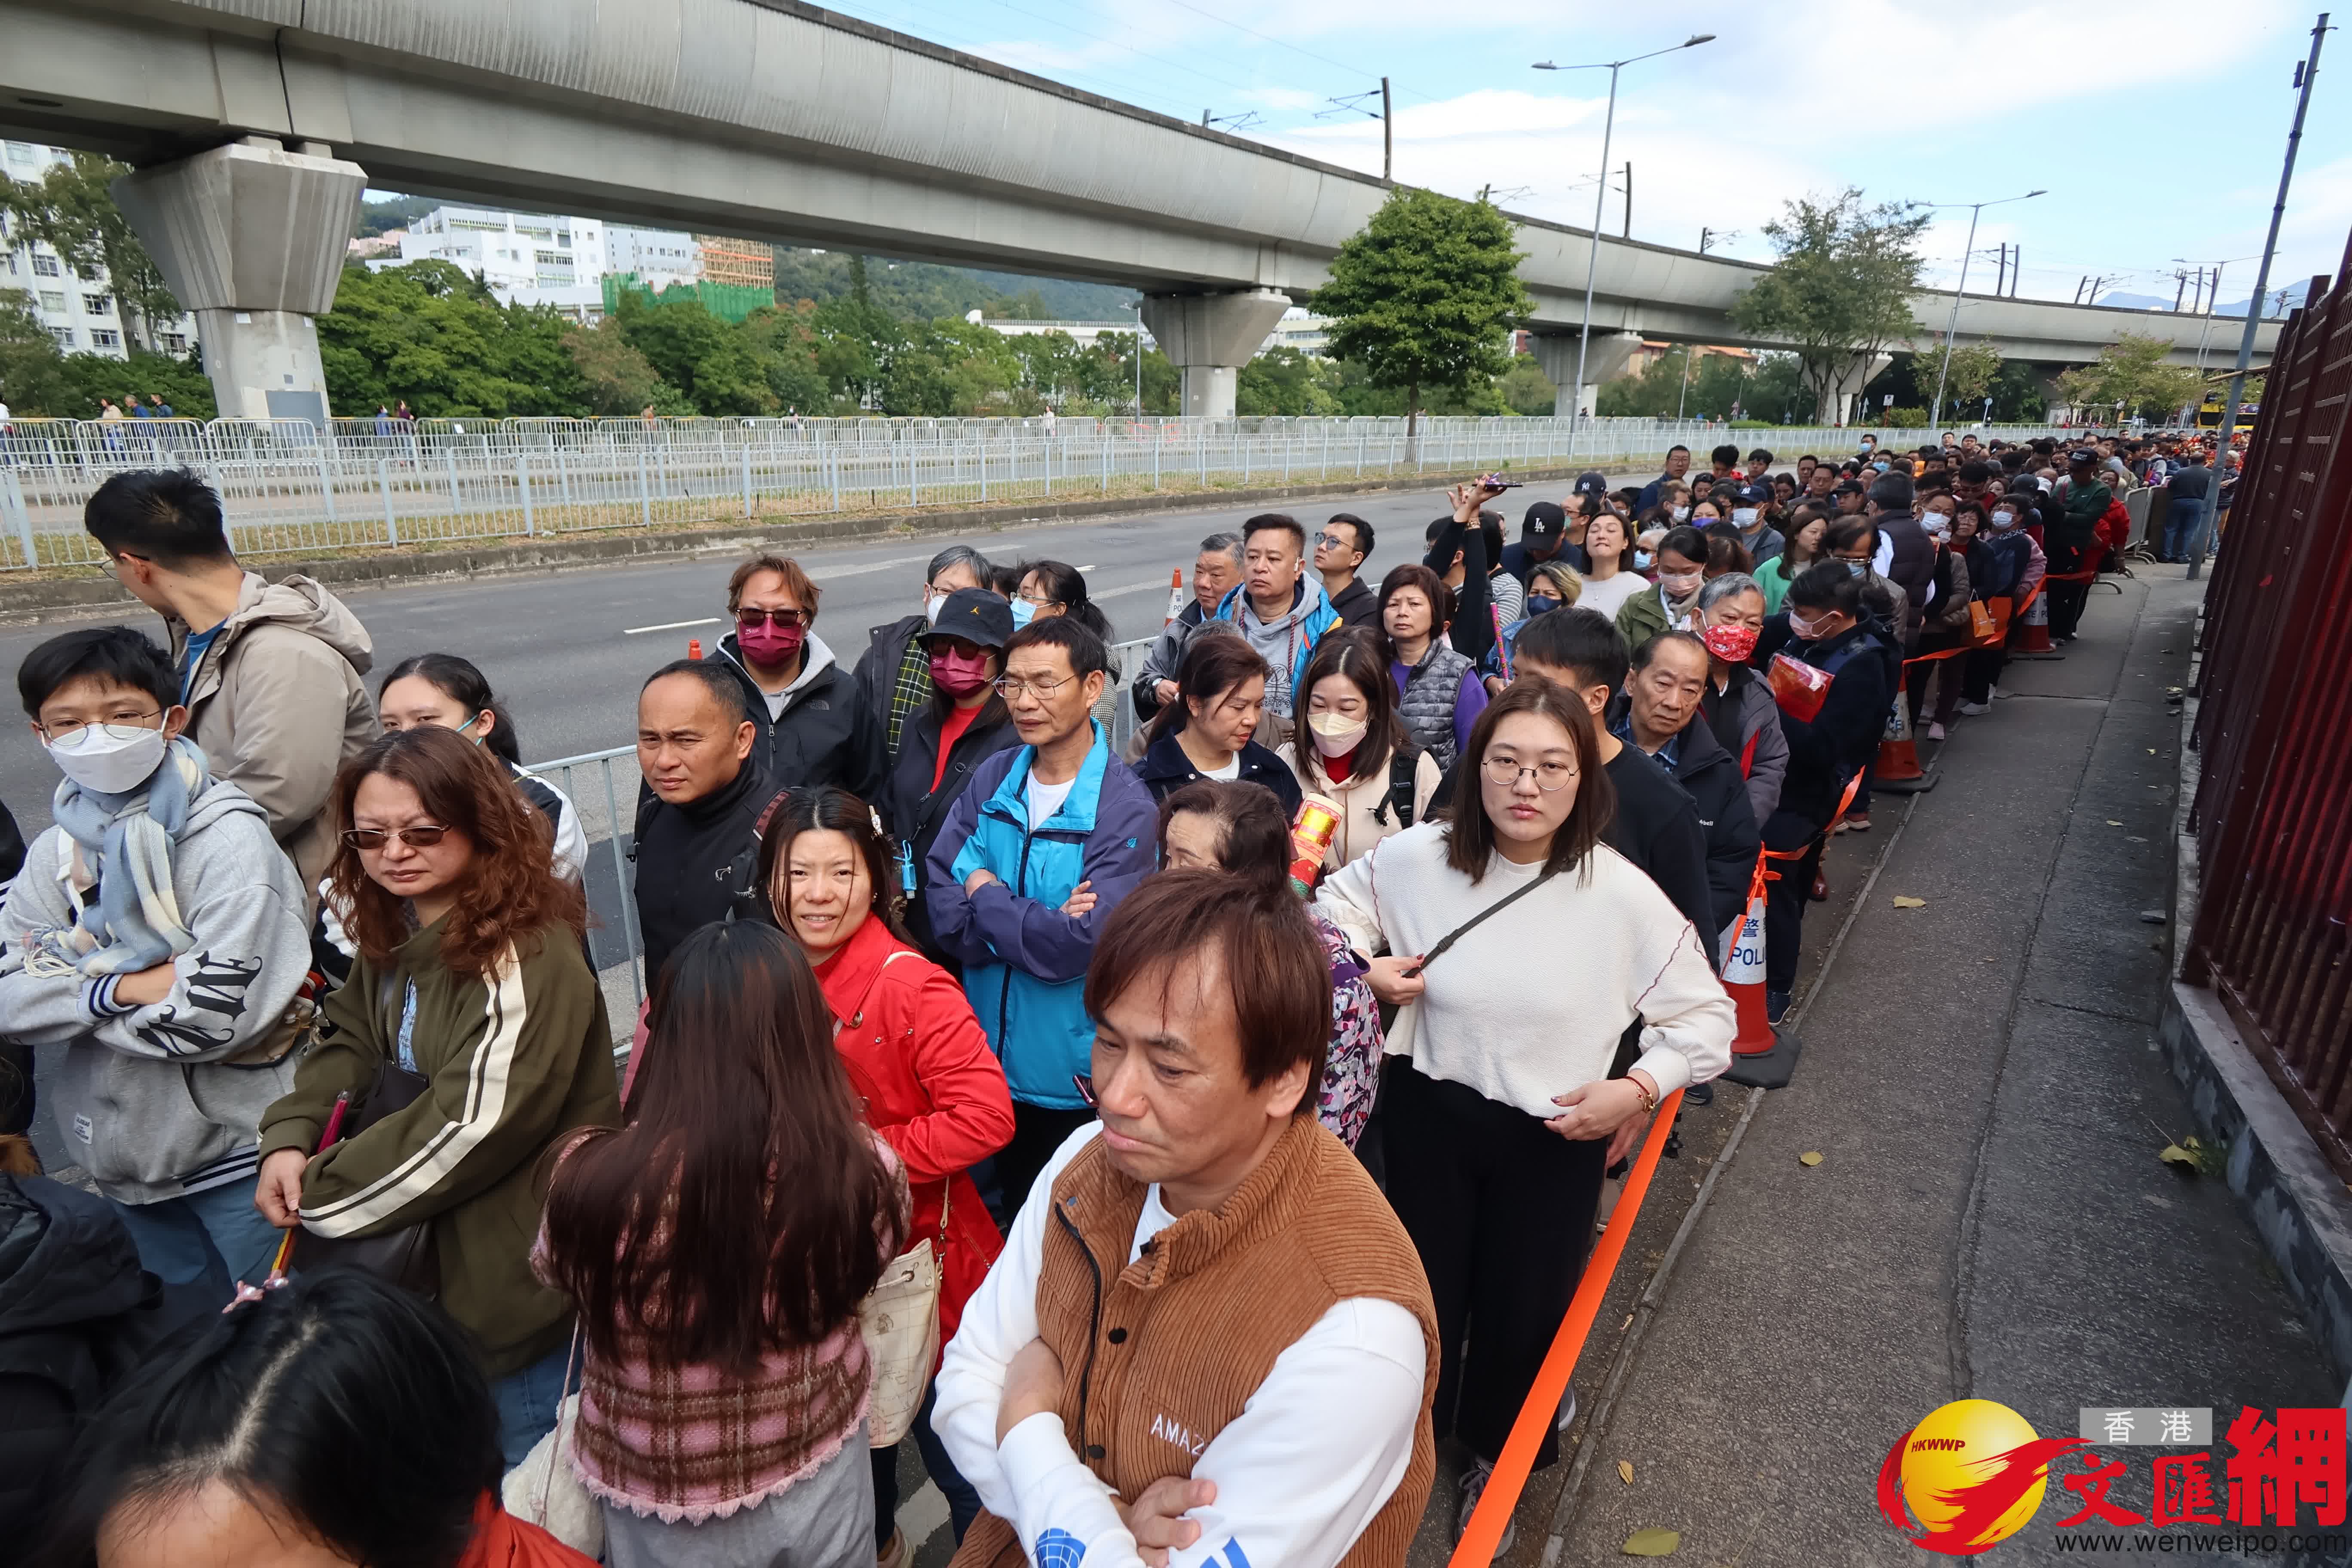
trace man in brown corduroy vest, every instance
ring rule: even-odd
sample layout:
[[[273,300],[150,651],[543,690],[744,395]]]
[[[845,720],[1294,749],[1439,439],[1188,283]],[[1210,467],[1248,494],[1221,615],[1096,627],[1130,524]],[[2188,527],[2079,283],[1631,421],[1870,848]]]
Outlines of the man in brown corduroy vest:
[[[1434,1314],[1415,1248],[1361,1166],[1313,1117],[1330,1020],[1328,965],[1311,923],[1288,890],[1206,871],[1154,875],[1121,905],[1097,942],[1085,999],[1097,1027],[1088,1086],[1101,1121],[1073,1135],[1048,1164],[946,1353],[937,1384],[936,1429],[988,1509],[964,1537],[954,1568],[1123,1568],[1152,1552],[1223,1568],[1391,1568],[1402,1563],[1433,1482],[1430,1410],[1438,1360]]]

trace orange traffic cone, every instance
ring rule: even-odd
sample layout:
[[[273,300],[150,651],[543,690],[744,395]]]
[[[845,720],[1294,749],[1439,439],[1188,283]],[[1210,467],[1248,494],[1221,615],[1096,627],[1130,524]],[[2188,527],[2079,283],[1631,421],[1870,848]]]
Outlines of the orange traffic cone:
[[[1730,1047],[1736,1056],[1756,1056],[1772,1050],[1778,1037],[1767,1017],[1764,947],[1765,897],[1759,890],[1751,897],[1737,939],[1727,958],[1721,980],[1736,1005],[1737,1033]]]
[[[702,646],[699,638],[689,638],[689,647],[688,655],[688,660],[700,661],[703,658]]]
[[[2064,657],[2054,649],[2050,635],[2046,592],[2035,595],[2024,616],[2020,640],[2011,651],[2012,657],[2054,658]]]
[[[1921,793],[1932,788],[1936,781],[1931,771],[1921,766],[1908,715],[1907,694],[1898,689],[1879,752],[1872,770],[1873,787],[1897,793]],[[1918,678],[1914,669],[1906,669],[1906,679]]]
[[[1163,626],[1173,624],[1182,612],[1185,601],[1181,568],[1171,570],[1171,588]]]

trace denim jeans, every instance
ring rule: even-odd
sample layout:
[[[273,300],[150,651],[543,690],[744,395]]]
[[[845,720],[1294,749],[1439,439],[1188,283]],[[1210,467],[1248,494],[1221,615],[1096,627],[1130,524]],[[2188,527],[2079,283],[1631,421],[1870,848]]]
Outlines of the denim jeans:
[[[908,1435],[916,1443],[929,1475],[949,1505],[952,1531],[958,1544],[983,1508],[976,1489],[958,1471],[932,1426],[936,1399],[936,1383],[927,1393]],[[870,1450],[876,1504],[875,1530],[877,1552],[888,1544],[900,1499],[898,1478],[898,1446]],[[909,1542],[909,1548],[919,1548],[923,1542]]]
[[[510,1469],[519,1465],[539,1440],[554,1429],[563,1394],[570,1348],[568,1335],[566,1344],[536,1363],[492,1382],[491,1390],[499,1415],[501,1449],[505,1465]]]
[[[2171,499],[2166,516],[2162,542],[2162,555],[2170,562],[2186,560],[2193,544],[2198,525],[2201,520],[2205,503],[2202,498],[2184,498]]]
[[[269,1224],[254,1205],[254,1183],[239,1181],[179,1197],[142,1205],[112,1203],[133,1238],[142,1268],[153,1273],[167,1286],[200,1285],[206,1294],[225,1305],[238,1280],[257,1283],[267,1276],[284,1233]]]

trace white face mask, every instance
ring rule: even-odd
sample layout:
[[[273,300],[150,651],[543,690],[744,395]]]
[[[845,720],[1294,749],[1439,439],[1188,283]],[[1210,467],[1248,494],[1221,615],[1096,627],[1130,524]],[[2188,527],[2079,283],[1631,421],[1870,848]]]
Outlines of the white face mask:
[[[1368,723],[1362,720],[1351,720],[1343,715],[1330,712],[1315,712],[1308,715],[1308,725],[1316,750],[1324,756],[1339,756],[1352,752],[1368,731]]]
[[[1759,509],[1751,507],[1733,509],[1731,519],[1734,523],[1744,531],[1750,529],[1756,524]]]
[[[2004,510],[1992,512],[1990,518],[1991,524],[1997,530],[2007,530],[2015,526],[2017,519],[2013,511]]]
[[[121,795],[134,790],[154,773],[164,759],[166,743],[162,730],[125,724],[90,724],[47,746],[49,755],[69,780],[85,789],[102,795]]]
[[[1675,520],[1678,523],[1688,521],[1692,508],[1688,505],[1678,505],[1673,509],[1672,514]]]
[[[929,624],[935,626],[948,596],[946,594],[926,594],[926,613]]]

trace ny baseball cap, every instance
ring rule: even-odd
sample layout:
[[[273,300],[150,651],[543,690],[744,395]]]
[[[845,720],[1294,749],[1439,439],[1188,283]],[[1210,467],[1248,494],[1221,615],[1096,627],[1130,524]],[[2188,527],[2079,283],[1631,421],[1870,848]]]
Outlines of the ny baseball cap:
[[[1572,488],[1572,493],[1579,495],[1605,495],[1608,491],[1607,477],[1597,471],[1588,471],[1579,476]]]

